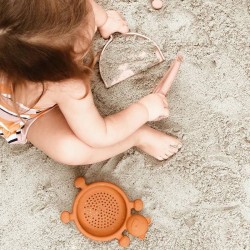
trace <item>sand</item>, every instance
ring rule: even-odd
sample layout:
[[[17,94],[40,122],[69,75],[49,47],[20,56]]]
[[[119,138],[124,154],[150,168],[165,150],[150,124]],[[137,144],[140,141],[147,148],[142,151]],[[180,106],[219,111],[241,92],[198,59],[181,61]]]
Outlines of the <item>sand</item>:
[[[117,242],[97,243],[89,240],[80,234],[73,223],[65,225],[60,222],[60,211],[71,210],[72,200],[77,192],[72,183],[77,176],[85,176],[88,183],[95,181],[110,181],[122,187],[131,199],[141,198],[145,204],[142,214],[151,217],[153,222],[144,241],[131,237],[131,246],[127,249],[140,250],[144,249],[199,250],[233,250],[250,249],[250,110],[250,35],[250,6],[249,1],[204,1],[198,0],[164,1],[164,7],[159,11],[153,10],[149,1],[142,0],[132,1],[125,0],[115,1],[102,1],[103,5],[108,9],[118,9],[125,14],[132,31],[143,33],[154,39],[160,46],[167,60],[148,71],[127,80],[106,90],[101,80],[96,66],[96,75],[93,81],[93,91],[97,105],[103,115],[119,111],[140,97],[151,92],[155,84],[168,66],[171,59],[179,52],[184,56],[184,62],[168,96],[171,116],[167,120],[151,123],[152,126],[182,139],[183,145],[181,152],[167,161],[159,162],[133,149],[104,162],[87,166],[70,167],[59,164],[50,159],[30,144],[23,146],[9,146],[1,139],[0,163],[1,171],[1,196],[0,245],[1,250],[39,249],[77,250],[92,249],[119,249]],[[97,35],[96,47],[100,49],[106,43]]]

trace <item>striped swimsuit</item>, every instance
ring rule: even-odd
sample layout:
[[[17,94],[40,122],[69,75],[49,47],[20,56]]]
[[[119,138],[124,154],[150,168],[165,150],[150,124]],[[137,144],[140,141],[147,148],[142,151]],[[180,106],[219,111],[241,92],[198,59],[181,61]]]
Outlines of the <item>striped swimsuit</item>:
[[[43,109],[29,108],[20,103],[17,103],[18,110],[20,115],[20,118],[15,110],[11,97],[11,91],[7,87],[0,83],[0,136],[4,138],[8,143],[13,144],[25,144],[27,141],[26,137],[28,130],[31,125],[36,119],[50,110],[55,106],[49,108]]]

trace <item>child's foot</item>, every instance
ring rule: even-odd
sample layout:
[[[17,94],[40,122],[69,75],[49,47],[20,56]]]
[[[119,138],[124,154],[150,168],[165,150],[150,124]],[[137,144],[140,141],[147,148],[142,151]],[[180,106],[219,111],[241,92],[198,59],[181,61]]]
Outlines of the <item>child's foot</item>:
[[[174,154],[178,152],[178,151],[182,146],[181,142],[177,139],[164,133],[154,129],[146,125],[140,129],[138,142],[135,146],[139,148],[148,154],[159,160],[164,160],[168,158]]]

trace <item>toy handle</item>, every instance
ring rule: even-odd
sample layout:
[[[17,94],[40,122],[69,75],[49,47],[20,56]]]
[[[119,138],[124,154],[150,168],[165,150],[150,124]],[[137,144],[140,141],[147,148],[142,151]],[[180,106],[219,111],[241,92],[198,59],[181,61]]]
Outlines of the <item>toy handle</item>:
[[[126,36],[135,36],[143,38],[146,40],[148,40],[153,43],[159,53],[159,55],[161,59],[162,62],[163,60],[164,62],[165,58],[159,47],[156,42],[147,36],[144,35],[139,33],[133,32],[128,32],[121,35]],[[109,39],[103,48],[101,52],[100,57],[101,58],[104,52],[109,45],[113,40],[114,39],[113,35],[110,35]]]
[[[165,95],[167,95],[168,91],[169,91],[172,84],[175,79],[176,76],[180,67],[182,60],[183,62],[183,57],[179,55],[177,55],[173,62],[171,64],[169,68],[165,73],[162,78],[157,85],[153,91],[153,93],[161,93]]]

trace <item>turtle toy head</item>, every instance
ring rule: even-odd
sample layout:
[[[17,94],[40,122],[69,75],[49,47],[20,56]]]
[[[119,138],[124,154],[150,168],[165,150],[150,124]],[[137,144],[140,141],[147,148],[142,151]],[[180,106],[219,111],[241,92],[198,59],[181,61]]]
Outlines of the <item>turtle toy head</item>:
[[[143,239],[144,238],[149,226],[149,225],[151,222],[150,218],[145,218],[144,216],[137,214],[135,215],[131,215],[131,217],[129,217],[126,226],[127,224],[127,229],[130,234],[134,236],[138,237],[141,239]]]

